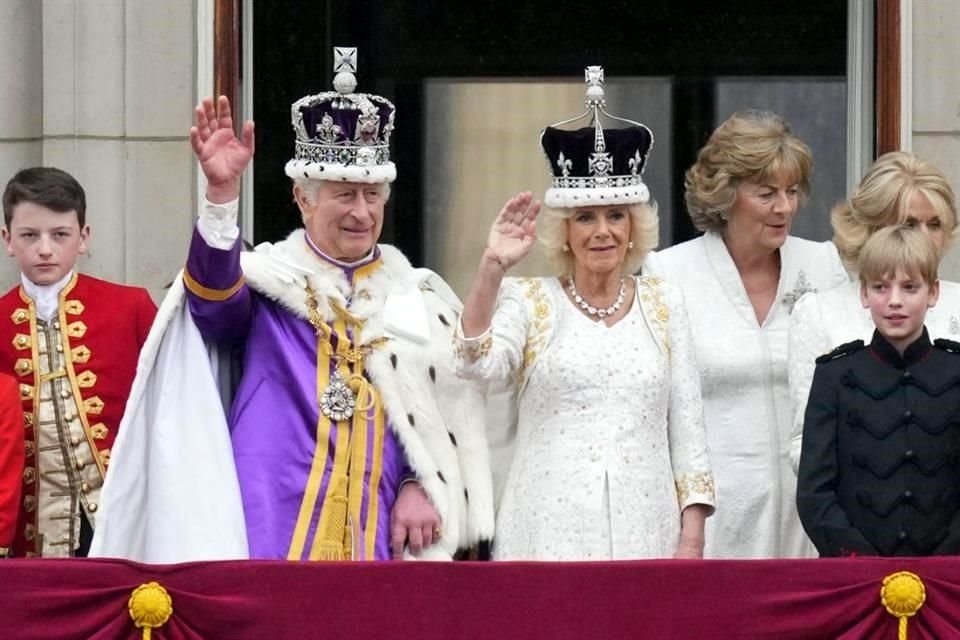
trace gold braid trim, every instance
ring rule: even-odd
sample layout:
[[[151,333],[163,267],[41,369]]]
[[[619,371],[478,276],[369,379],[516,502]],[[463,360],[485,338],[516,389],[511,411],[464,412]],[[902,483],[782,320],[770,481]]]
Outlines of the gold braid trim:
[[[183,274],[183,281],[186,288],[191,292],[204,300],[220,302],[228,299],[234,295],[244,285],[245,280],[242,275],[235,284],[228,288],[221,290],[209,288],[202,285],[193,278],[185,268]]]
[[[337,318],[334,323],[338,337],[337,350],[333,349],[331,341],[334,330],[321,316],[315,293],[308,283],[305,288],[309,322],[315,328],[318,338],[317,367],[328,366],[331,359],[355,395],[356,401],[352,419],[337,422],[336,446],[327,493],[322,504],[318,530],[309,556],[311,560],[349,560],[359,557],[362,543],[359,533],[363,486],[362,478],[366,464],[367,421],[369,411],[382,412],[382,402],[376,390],[364,376],[364,358],[387,343],[389,338],[379,337],[356,347],[348,337],[348,324],[357,338],[364,322],[335,302],[330,303]],[[324,391],[318,386],[318,395]],[[320,420],[326,420],[321,411]]]

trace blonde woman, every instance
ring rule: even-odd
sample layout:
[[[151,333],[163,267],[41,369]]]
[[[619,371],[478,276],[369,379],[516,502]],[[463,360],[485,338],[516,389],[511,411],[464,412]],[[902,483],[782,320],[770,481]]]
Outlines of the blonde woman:
[[[682,290],[691,324],[702,388],[708,445],[721,509],[708,523],[705,557],[738,558],[765,558],[807,556],[813,551],[802,529],[795,509],[795,479],[788,458],[791,417],[787,378],[787,326],[794,302],[807,291],[832,288],[848,279],[832,244],[806,241],[789,235],[792,221],[809,189],[812,161],[809,150],[780,117],[769,112],[735,113],[714,132],[686,176],[686,203],[692,219],[704,235],[651,256],[644,272],[658,274]]]
[[[714,508],[713,483],[707,460],[699,386],[682,300],[658,278],[633,276],[657,238],[656,208],[640,178],[653,138],[643,125],[604,130],[597,124],[573,131],[548,127],[540,139],[555,176],[545,199],[550,208],[537,218],[540,205],[526,192],[508,201],[494,223],[456,335],[458,375],[495,383],[510,379],[519,381],[517,434],[497,518],[493,552],[495,560],[590,560],[702,556],[705,520]],[[504,276],[529,253],[538,234],[558,276],[522,279]]]
[[[941,258],[950,244],[956,231],[957,217],[955,196],[943,173],[931,163],[907,152],[898,151],[885,154],[875,161],[851,198],[835,207],[831,214],[835,243],[844,262],[854,272],[863,246],[875,232],[888,226],[901,224],[919,229],[933,244]],[[804,296],[797,304],[790,323],[789,352],[789,378],[794,415],[790,452],[794,472],[798,468],[805,410],[812,382],[816,358],[845,343],[860,339],[869,342],[874,326],[869,311],[861,304],[858,280],[854,279],[841,287]],[[957,283],[941,280],[939,303],[927,313],[925,320],[931,339],[946,338],[957,340],[960,335],[960,287]]]

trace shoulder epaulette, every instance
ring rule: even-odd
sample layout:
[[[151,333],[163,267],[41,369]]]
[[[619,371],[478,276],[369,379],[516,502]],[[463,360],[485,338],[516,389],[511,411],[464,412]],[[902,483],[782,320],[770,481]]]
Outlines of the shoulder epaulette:
[[[828,353],[821,356],[816,359],[817,364],[826,362],[849,355],[863,349],[865,345],[863,340],[857,340],[840,345]]]
[[[934,341],[934,346],[944,351],[951,353],[960,353],[960,342],[947,339],[939,338]]]

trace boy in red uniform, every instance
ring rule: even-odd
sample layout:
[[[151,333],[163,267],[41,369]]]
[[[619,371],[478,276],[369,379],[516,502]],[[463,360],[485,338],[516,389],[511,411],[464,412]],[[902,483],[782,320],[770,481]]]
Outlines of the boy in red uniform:
[[[157,310],[146,290],[104,281],[75,273],[76,259],[86,252],[90,231],[85,219],[85,195],[82,186],[70,175],[56,168],[38,167],[21,170],[8,182],[2,198],[5,225],[2,234],[9,255],[18,260],[22,282],[0,298],[0,372],[11,372],[19,384],[25,430],[19,526],[13,541],[13,555],[56,557],[85,556],[92,538],[101,486],[136,368],[138,356]]]

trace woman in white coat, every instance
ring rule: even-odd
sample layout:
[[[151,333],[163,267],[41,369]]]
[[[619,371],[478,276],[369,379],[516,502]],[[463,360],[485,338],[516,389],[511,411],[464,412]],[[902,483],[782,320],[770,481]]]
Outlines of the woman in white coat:
[[[515,379],[519,389],[516,439],[497,518],[492,555],[499,560],[591,560],[676,557],[699,558],[702,554],[705,518],[714,510],[713,481],[708,464],[699,387],[686,316],[679,296],[657,277],[632,277],[657,239],[657,214],[641,175],[653,140],[648,128],[635,122],[618,129],[600,127],[602,95],[596,73],[587,100],[592,99],[593,125],[575,130],[547,127],[540,140],[555,175],[544,200],[552,208],[536,219],[540,207],[527,192],[508,201],[494,222],[456,334],[458,375],[491,382]],[[505,274],[528,254],[538,235],[559,277],[509,278]]]
[[[943,173],[932,164],[909,152],[895,151],[883,155],[875,161],[850,199],[837,205],[831,213],[835,244],[844,263],[854,271],[862,248],[877,230],[895,224],[902,224],[919,229],[930,239],[942,258],[955,234],[957,219],[955,195]],[[831,290],[808,294],[798,302],[791,318],[789,340],[789,380],[794,409],[794,421],[791,439],[791,460],[795,473],[799,464],[804,416],[813,376],[816,358],[845,343],[860,339],[869,343],[875,327],[869,312],[861,303],[858,277],[848,283]],[[932,339],[941,338],[960,340],[960,284],[940,279],[939,302],[927,313],[925,324]]]
[[[708,443],[720,510],[707,524],[705,558],[771,558],[809,556],[813,551],[802,529],[795,508],[795,479],[788,458],[791,417],[787,378],[787,326],[794,303],[807,291],[832,288],[848,279],[832,244],[806,241],[789,235],[792,220],[808,191],[812,164],[810,151],[779,116],[768,112],[751,111],[734,114],[712,134],[685,178],[685,200],[694,224],[704,235],[650,256],[643,272],[663,275],[668,282],[681,288],[689,315],[701,381]]]

